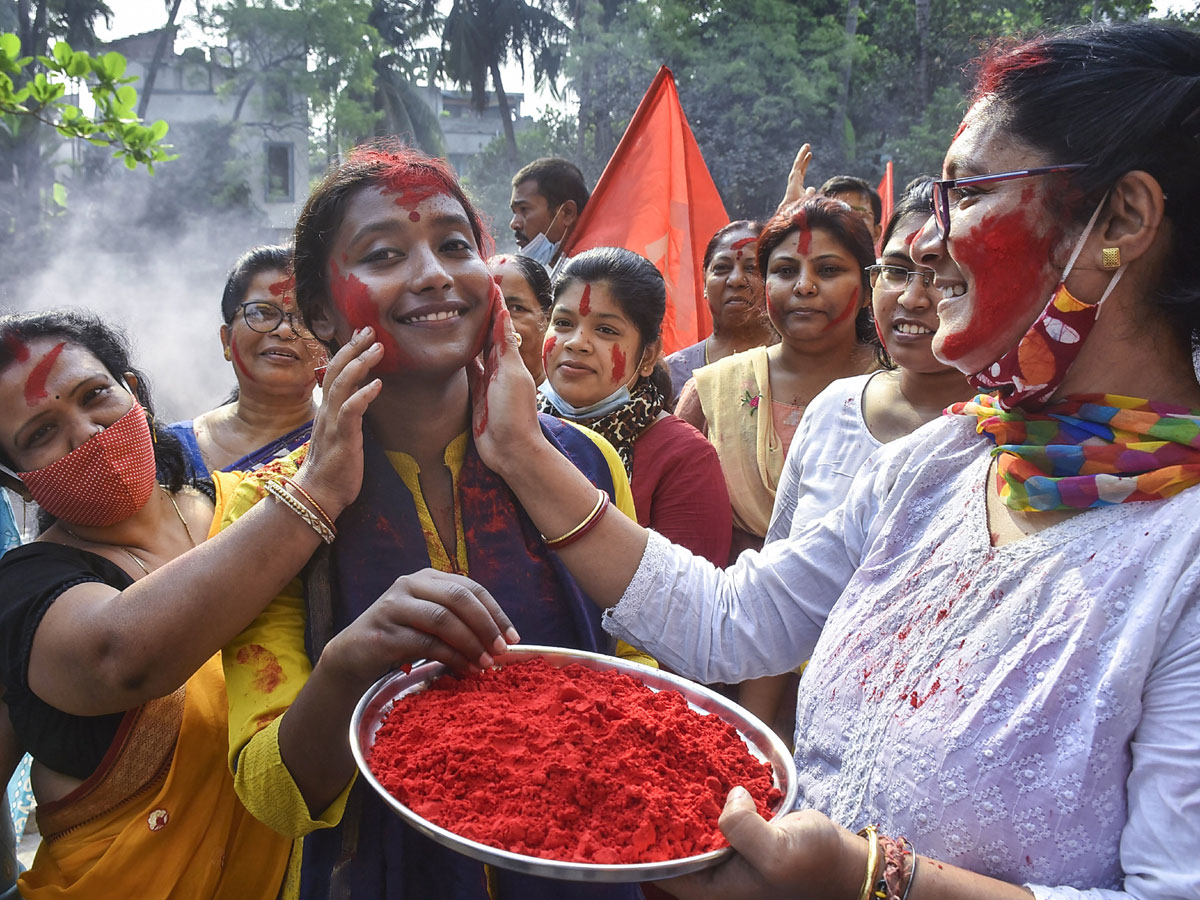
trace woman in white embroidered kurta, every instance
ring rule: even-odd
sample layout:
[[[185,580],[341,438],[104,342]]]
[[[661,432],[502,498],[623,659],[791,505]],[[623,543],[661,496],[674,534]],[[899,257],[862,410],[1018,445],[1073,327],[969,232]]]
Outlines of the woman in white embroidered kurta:
[[[669,884],[684,897],[867,897],[878,871],[868,871],[868,842],[851,831],[876,821],[892,837],[906,831],[923,855],[909,898],[1192,898],[1200,894],[1200,526],[1197,477],[1154,460],[1142,468],[1045,470],[1063,505],[1012,502],[1035,485],[1011,468],[1042,457],[1089,460],[1115,446],[1137,461],[1168,445],[1190,464],[1200,463],[1200,393],[1190,356],[1200,329],[1200,191],[1193,162],[1200,134],[1194,89],[1200,70],[1200,35],[1130,22],[1094,26],[1008,48],[984,65],[978,97],[949,149],[932,219],[914,239],[913,258],[933,268],[942,297],[933,351],[965,373],[991,372],[1014,405],[1008,420],[987,413],[989,399],[881,448],[859,473],[844,503],[791,539],[748,553],[723,572],[619,518],[608,515],[559,555],[618,632],[691,678],[730,681],[781,672],[812,656],[799,697],[797,757],[805,808],[771,826],[735,788],[720,823],[737,852],[726,865]],[[503,475],[544,535],[567,534],[589,515],[596,493],[542,447],[527,409],[532,387],[510,330],[489,361],[486,422],[476,443],[485,461]],[[1147,426],[1120,434],[1079,416],[1081,397],[1124,421],[1130,408],[1156,424],[1176,422],[1186,436],[1151,443]],[[992,460],[996,423],[1011,420],[1050,431],[1033,449],[1007,446]],[[1064,500],[1086,482],[1101,508]],[[1117,502],[1134,489],[1141,502]]]

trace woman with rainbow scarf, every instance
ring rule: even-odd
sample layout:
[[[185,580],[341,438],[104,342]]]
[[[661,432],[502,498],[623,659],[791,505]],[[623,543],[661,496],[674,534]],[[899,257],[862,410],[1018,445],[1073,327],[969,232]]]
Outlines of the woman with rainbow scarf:
[[[841,507],[724,571],[618,516],[606,516],[560,556],[587,594],[606,607],[605,627],[696,680],[734,682],[785,671],[812,657],[799,689],[795,754],[800,782],[799,810],[772,824],[761,820],[744,790],[731,790],[721,824],[737,853],[724,865],[668,885],[679,896],[704,898],[1087,899],[1200,897],[1200,691],[1200,391],[1192,360],[1200,319],[1200,35],[1147,23],[1096,24],[997,48],[983,60],[973,104],[949,149],[929,219],[914,240],[912,258],[932,267],[941,296],[934,352],[970,377],[981,394],[876,453],[861,469]],[[589,521],[596,491],[548,451],[527,411],[533,386],[511,352],[494,355],[480,455],[509,483],[540,531],[560,534]]]

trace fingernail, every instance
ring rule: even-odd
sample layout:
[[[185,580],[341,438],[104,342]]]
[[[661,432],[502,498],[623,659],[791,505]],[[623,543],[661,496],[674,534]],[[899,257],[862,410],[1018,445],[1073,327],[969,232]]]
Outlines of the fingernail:
[[[505,636],[509,644],[519,643],[521,639],[519,634],[512,626],[505,630]]]
[[[362,333],[363,329],[357,327],[352,334],[351,342],[358,340]]]
[[[370,352],[382,352],[383,346],[381,342],[374,342],[369,349]]]
[[[502,655],[508,651],[508,645],[502,636],[498,636],[493,643],[493,652],[497,655]]]
[[[488,669],[494,666],[494,659],[489,653],[485,652],[480,657],[480,666],[484,669]]]
[[[732,788],[727,797],[727,802],[732,801],[739,801],[745,799],[752,799],[748,791],[743,787],[739,785]]]

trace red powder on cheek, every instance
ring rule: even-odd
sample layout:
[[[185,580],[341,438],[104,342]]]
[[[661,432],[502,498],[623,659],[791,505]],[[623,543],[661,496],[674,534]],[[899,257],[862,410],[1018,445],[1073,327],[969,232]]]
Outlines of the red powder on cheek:
[[[342,275],[336,264],[331,262],[330,266],[332,271],[331,292],[335,302],[350,326],[355,329],[369,326],[374,329],[375,339],[383,345],[383,357],[373,369],[373,374],[385,374],[394,373],[404,368],[408,361],[392,335],[383,328],[378,309],[372,301],[366,285],[353,274]]]
[[[955,360],[975,349],[1002,331],[1013,317],[1028,309],[1032,294],[1041,288],[1050,253],[1057,240],[1056,234],[1048,230],[1040,234],[1034,233],[1027,209],[1032,199],[1032,189],[1023,192],[1020,206],[1004,214],[986,217],[963,237],[956,240],[952,234],[952,255],[961,267],[971,272],[973,282],[971,319],[964,330],[948,335],[942,346],[942,354],[948,360]]]
[[[231,337],[230,344],[232,360],[236,368],[251,381],[257,381],[249,370],[241,356],[235,340]]]
[[[281,683],[287,680],[282,668],[275,655],[264,647],[257,644],[252,644],[240,649],[236,656],[237,662],[242,665],[252,666],[256,669],[252,685],[259,692],[266,694],[272,693]]]
[[[834,318],[828,323],[824,330],[830,329],[844,321],[857,311],[859,302],[860,289],[855,287],[849,301],[843,310]]]
[[[768,766],[752,757],[734,729],[717,716],[696,714],[678,692],[653,692],[624,674],[570,665],[560,669],[536,659],[462,678],[442,677],[427,690],[399,700],[377,733],[367,764],[386,789],[421,816],[468,839],[525,855],[587,863],[622,864],[677,859],[727,845],[716,824],[727,793],[735,784],[747,788],[764,817],[781,801]]]
[[[627,359],[620,346],[614,343],[611,347],[612,373],[611,378],[612,383],[617,384],[623,382],[625,377]]]
[[[548,361],[556,345],[557,341],[556,336],[550,336],[545,340],[542,351],[543,368],[547,368],[549,364]]]
[[[34,368],[27,380],[24,389],[25,399],[28,406],[33,406],[48,396],[45,386],[49,375],[55,363],[65,346],[65,342],[60,342],[45,355]]]
[[[585,317],[589,315],[590,311],[590,284],[585,284],[583,290],[579,305],[579,311],[580,315]]]

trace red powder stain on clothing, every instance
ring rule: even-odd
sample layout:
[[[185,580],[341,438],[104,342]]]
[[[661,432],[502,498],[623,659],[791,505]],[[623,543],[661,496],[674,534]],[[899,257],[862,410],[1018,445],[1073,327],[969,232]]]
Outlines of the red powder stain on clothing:
[[[251,644],[240,649],[236,656],[237,662],[243,665],[254,666],[256,670],[252,685],[254,689],[266,694],[273,692],[287,678],[274,653],[259,644]]]
[[[42,357],[28,377],[24,389],[25,400],[28,406],[33,406],[48,396],[46,389],[46,382],[54,365],[65,346],[65,342],[60,342]]]
[[[906,695],[902,695],[901,699],[907,698],[912,708],[919,708],[935,693],[941,689],[940,679],[935,679],[928,692],[923,697],[915,690]]]
[[[625,377],[627,360],[626,356],[618,345],[614,343],[611,347],[612,370],[611,381],[615,384],[623,382]]]
[[[548,360],[556,345],[557,341],[556,336],[550,336],[545,341],[542,350],[542,359],[544,368],[548,368]]]
[[[972,315],[966,328],[947,337],[942,346],[943,356],[950,361],[960,358],[1002,330],[1010,318],[1028,309],[1034,294],[1048,293],[1045,272],[1050,263],[1050,254],[1059,236],[1053,228],[1038,229],[1033,212],[1029,209],[1035,195],[1033,188],[1027,188],[1022,194],[1020,206],[1006,213],[988,216],[961,238],[951,237],[953,254],[959,265],[971,272],[973,281]]]
[[[24,362],[28,360],[30,354],[28,348],[22,340],[15,334],[10,333],[4,336],[4,346],[14,362]]]
[[[342,275],[336,263],[330,262],[332,272],[331,291],[335,303],[352,328],[373,327],[376,341],[383,345],[383,357],[373,369],[374,375],[396,373],[405,367],[408,360],[392,335],[383,328],[378,307],[373,303],[366,285],[353,274]]]
[[[845,308],[834,318],[826,325],[824,330],[829,330],[844,321],[858,311],[859,305],[860,289],[856,286]]]
[[[277,296],[293,293],[295,285],[294,275],[290,275],[281,280],[273,283],[268,288],[270,295]]]
[[[674,691],[653,692],[627,675],[570,665],[559,669],[537,658],[462,678],[442,677],[427,690],[400,700],[378,731],[368,761],[374,775],[398,799],[426,819],[471,840],[519,854],[585,863],[622,864],[668,860],[709,852],[727,845],[716,824],[728,790],[740,784],[754,797],[759,813],[767,817],[783,798],[773,784],[770,767],[752,757],[734,729],[715,715],[699,715]]]
[[[587,317],[591,311],[590,302],[590,294],[591,284],[585,284],[579,305],[579,312],[581,316]]]
[[[240,354],[236,341],[231,336],[230,344],[231,354],[233,363],[239,372],[251,381],[257,381],[249,370]]]

